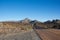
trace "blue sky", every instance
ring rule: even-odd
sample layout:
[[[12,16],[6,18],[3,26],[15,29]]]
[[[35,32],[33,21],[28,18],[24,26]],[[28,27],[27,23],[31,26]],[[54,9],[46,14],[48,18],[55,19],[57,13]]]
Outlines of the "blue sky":
[[[51,20],[56,19],[60,19],[60,0],[0,0],[0,21],[14,20],[20,20],[26,18],[28,18],[34,20],[35,19],[41,21]]]

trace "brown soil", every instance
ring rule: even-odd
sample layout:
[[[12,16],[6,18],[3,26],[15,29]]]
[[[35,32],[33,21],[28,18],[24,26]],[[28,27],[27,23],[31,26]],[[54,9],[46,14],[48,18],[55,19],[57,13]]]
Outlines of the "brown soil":
[[[56,29],[36,29],[37,34],[41,37],[42,40],[60,40],[60,30]]]

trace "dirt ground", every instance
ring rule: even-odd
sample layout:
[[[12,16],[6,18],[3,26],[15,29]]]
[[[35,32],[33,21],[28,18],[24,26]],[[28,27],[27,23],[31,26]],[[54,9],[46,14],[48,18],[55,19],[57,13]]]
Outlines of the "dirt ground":
[[[42,40],[60,40],[60,30],[58,29],[36,29],[36,31],[39,36],[39,38],[40,36]]]

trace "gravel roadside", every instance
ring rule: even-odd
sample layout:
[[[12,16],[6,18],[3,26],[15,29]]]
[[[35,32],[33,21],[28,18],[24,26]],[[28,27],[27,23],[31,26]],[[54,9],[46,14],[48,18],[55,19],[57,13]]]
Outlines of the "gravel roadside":
[[[23,33],[25,32],[21,33],[19,33],[12,35],[5,36],[0,38],[0,40],[41,40],[37,35],[34,30],[32,30],[28,32]]]

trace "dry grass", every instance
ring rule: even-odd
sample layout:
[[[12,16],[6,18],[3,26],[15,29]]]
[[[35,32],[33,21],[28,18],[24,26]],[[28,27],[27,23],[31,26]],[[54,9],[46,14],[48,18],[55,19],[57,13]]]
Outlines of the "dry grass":
[[[0,23],[0,34],[4,34],[11,33],[21,32],[23,29],[23,31],[27,31],[32,29],[32,26],[29,24],[25,25],[27,24],[18,23],[14,22],[2,22],[4,23]]]

